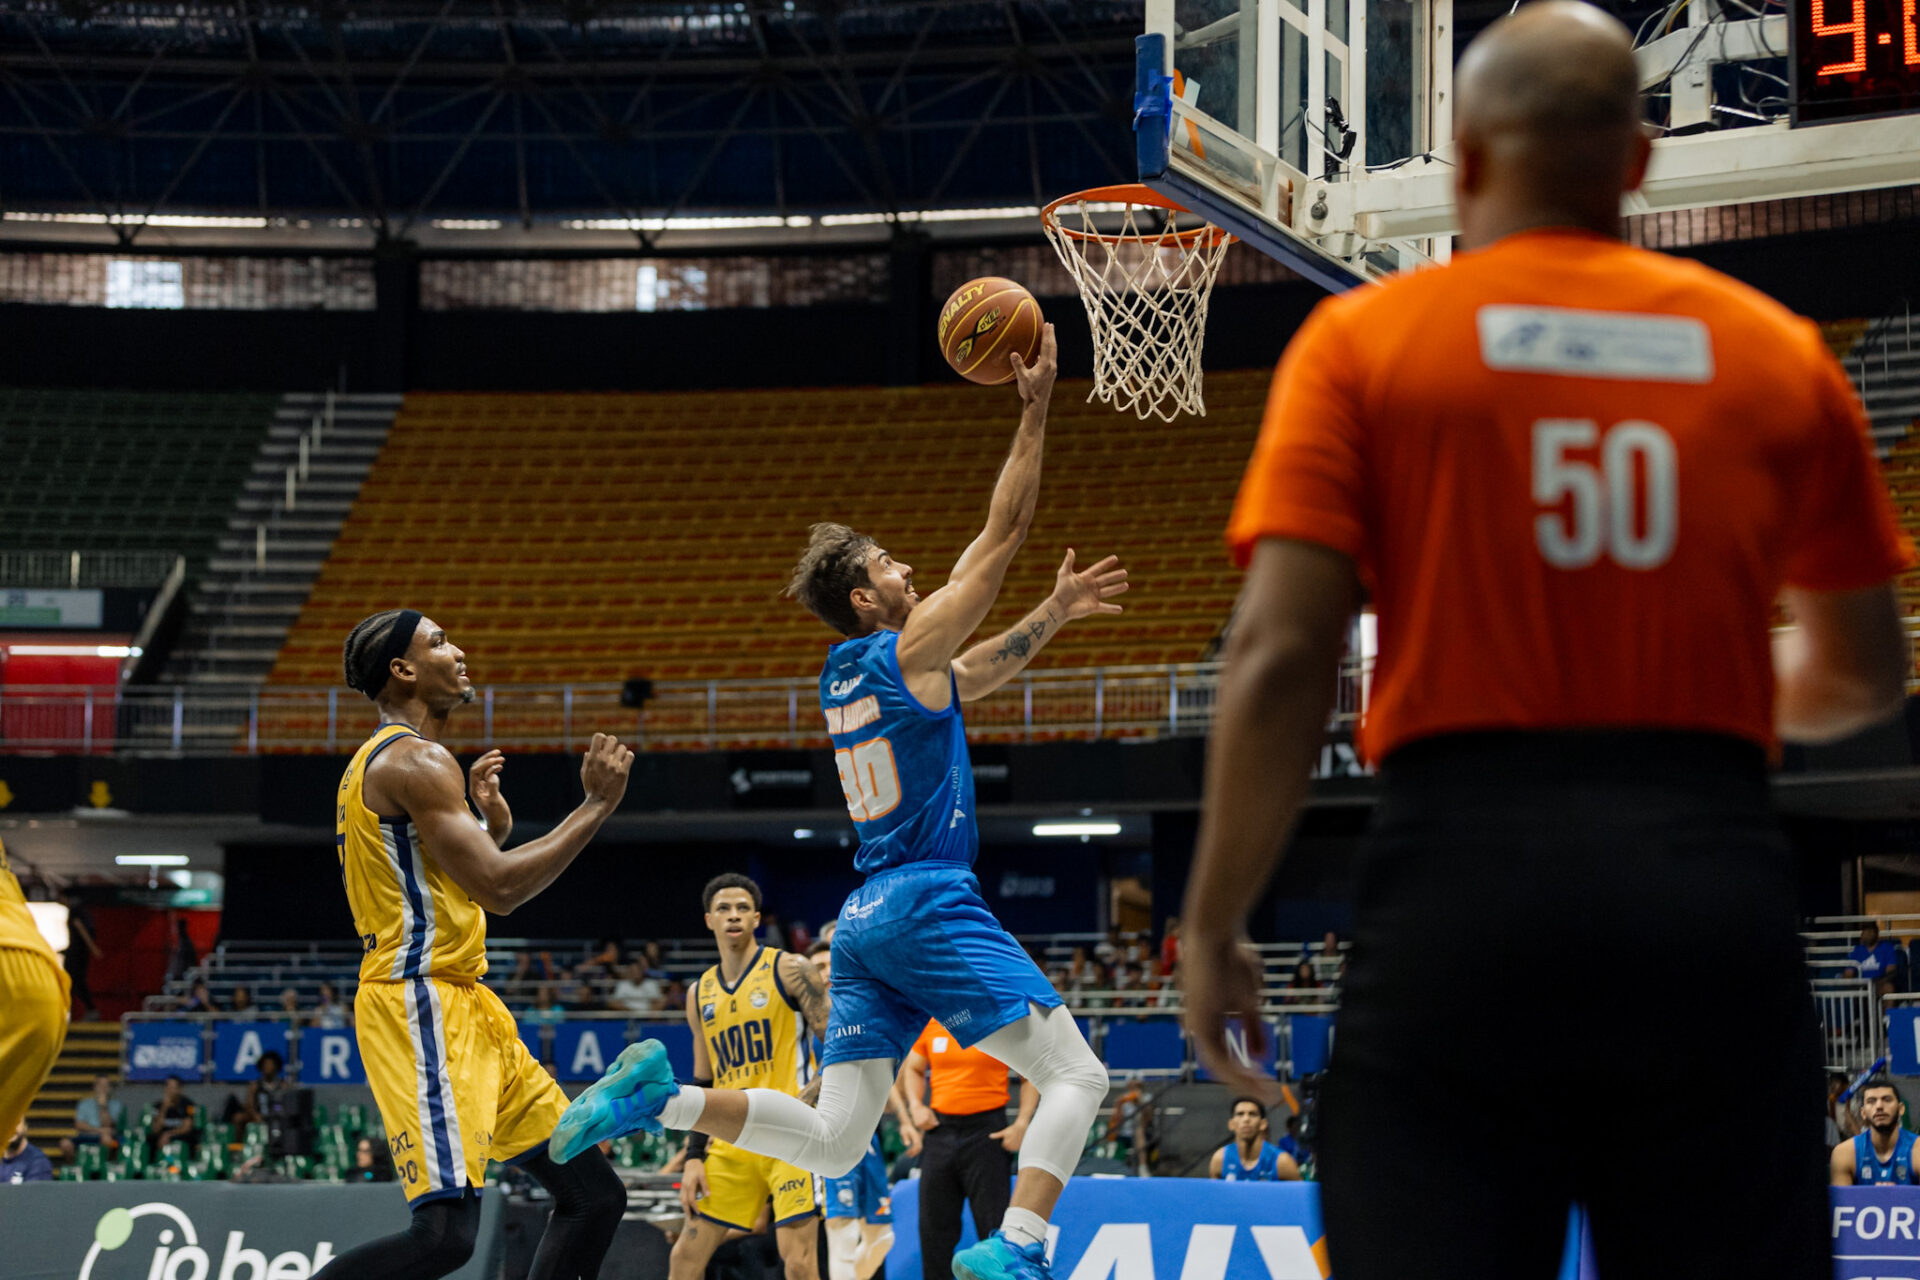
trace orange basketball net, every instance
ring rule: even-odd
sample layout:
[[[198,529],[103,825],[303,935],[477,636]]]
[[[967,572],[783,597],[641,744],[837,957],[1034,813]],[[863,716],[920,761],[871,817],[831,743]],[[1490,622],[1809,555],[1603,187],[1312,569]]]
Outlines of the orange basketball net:
[[[1041,211],[1044,233],[1076,283],[1089,316],[1095,352],[1093,399],[1098,398],[1121,410],[1171,421],[1181,412],[1204,415],[1201,355],[1209,295],[1232,236],[1142,185],[1129,184],[1085,190],[1056,200]],[[1117,230],[1101,231],[1095,218]]]

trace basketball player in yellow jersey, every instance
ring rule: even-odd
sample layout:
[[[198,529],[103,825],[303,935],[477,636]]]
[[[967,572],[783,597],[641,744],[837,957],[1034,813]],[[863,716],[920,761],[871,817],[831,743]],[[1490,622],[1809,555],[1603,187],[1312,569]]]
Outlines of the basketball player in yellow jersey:
[[[11,1138],[58,1056],[64,1040],[69,1010],[69,980],[28,910],[25,899],[0,844],[0,1133]]]
[[[357,1040],[400,1181],[413,1211],[410,1229],[344,1253],[319,1274],[326,1280],[432,1280],[463,1267],[473,1251],[480,1222],[480,1191],[489,1158],[522,1166],[552,1194],[555,1206],[530,1270],[531,1280],[595,1277],[626,1207],[625,1187],[598,1150],[563,1167],[547,1158],[547,1143],[568,1099],[517,1038],[514,1020],[497,996],[478,982],[486,969],[486,911],[507,914],[549,886],[584,847],[624,796],[633,754],[610,735],[595,735],[582,764],[583,803],[550,833],[511,850],[503,849],[513,818],[497,783],[503,758],[489,751],[466,778],[441,739],[452,710],[474,697],[461,650],[416,610],[393,610],[371,616],[355,627],[344,646],[345,681],[379,706],[381,726],[353,756],[337,793],[337,844],[343,881],[364,951],[355,1006]]]
[[[798,1096],[806,1090],[810,1074],[808,1035],[824,1035],[829,1009],[827,990],[816,968],[801,956],[756,944],[762,894],[754,881],[742,874],[725,873],[710,880],[703,890],[704,920],[720,949],[720,963],[707,970],[688,996],[686,1017],[693,1033],[695,1082],[735,1089],[770,1088]],[[767,1203],[787,1280],[818,1280],[816,1207],[813,1174],[796,1166],[716,1140],[691,1132],[680,1197],[688,1222],[671,1252],[669,1280],[701,1280],[714,1253],[731,1230],[751,1232]]]

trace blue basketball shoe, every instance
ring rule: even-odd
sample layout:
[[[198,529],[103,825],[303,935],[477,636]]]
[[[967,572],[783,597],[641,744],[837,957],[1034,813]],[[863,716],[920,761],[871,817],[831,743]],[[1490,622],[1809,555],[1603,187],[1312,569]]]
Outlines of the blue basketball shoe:
[[[664,1045],[650,1038],[626,1047],[602,1077],[572,1101],[557,1124],[549,1145],[549,1154],[557,1163],[566,1163],[592,1145],[641,1130],[658,1133],[664,1130],[657,1117],[668,1099],[679,1093]]]
[[[997,1230],[987,1238],[955,1254],[952,1260],[952,1272],[956,1280],[1053,1280],[1043,1242],[1019,1247],[1008,1240]]]

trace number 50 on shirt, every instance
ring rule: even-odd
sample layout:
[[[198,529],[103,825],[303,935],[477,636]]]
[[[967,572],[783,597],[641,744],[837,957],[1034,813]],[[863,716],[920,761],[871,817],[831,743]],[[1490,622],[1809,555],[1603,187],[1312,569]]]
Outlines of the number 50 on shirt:
[[[1669,434],[1657,424],[1641,420],[1621,421],[1603,432],[1594,420],[1549,418],[1535,421],[1532,426],[1533,500],[1545,508],[1534,520],[1536,546],[1549,565],[1562,570],[1586,569],[1604,554],[1623,569],[1646,570],[1656,569],[1672,556],[1677,535],[1678,482],[1675,446]],[[1598,463],[1569,457],[1569,452],[1590,449],[1599,444]]]
[[[892,812],[901,801],[902,792],[891,744],[886,737],[878,737],[835,752],[835,761],[850,815],[856,823],[874,820]]]

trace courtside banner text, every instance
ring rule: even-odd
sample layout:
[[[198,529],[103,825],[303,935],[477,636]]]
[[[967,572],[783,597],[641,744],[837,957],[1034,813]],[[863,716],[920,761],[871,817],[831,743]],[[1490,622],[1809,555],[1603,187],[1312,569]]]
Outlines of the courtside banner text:
[[[1055,1280],[1325,1280],[1328,1274],[1316,1184],[1232,1184],[1199,1179],[1074,1178],[1070,1180],[1053,1215],[1050,1242]],[[922,1274],[918,1235],[918,1181],[896,1183],[892,1201],[895,1241],[885,1263],[888,1280],[918,1280]],[[969,1215],[965,1216],[965,1244],[975,1239]]]
[[[346,1186],[317,1184],[245,1185],[127,1181],[119,1182],[27,1184],[7,1187],[0,1203],[0,1272],[11,1280],[307,1280],[334,1257],[372,1238],[405,1230],[410,1217],[405,1200],[396,1185]],[[479,1239],[470,1263],[453,1274],[461,1280],[475,1280],[495,1274],[500,1222],[499,1192],[489,1191],[483,1204]]]

